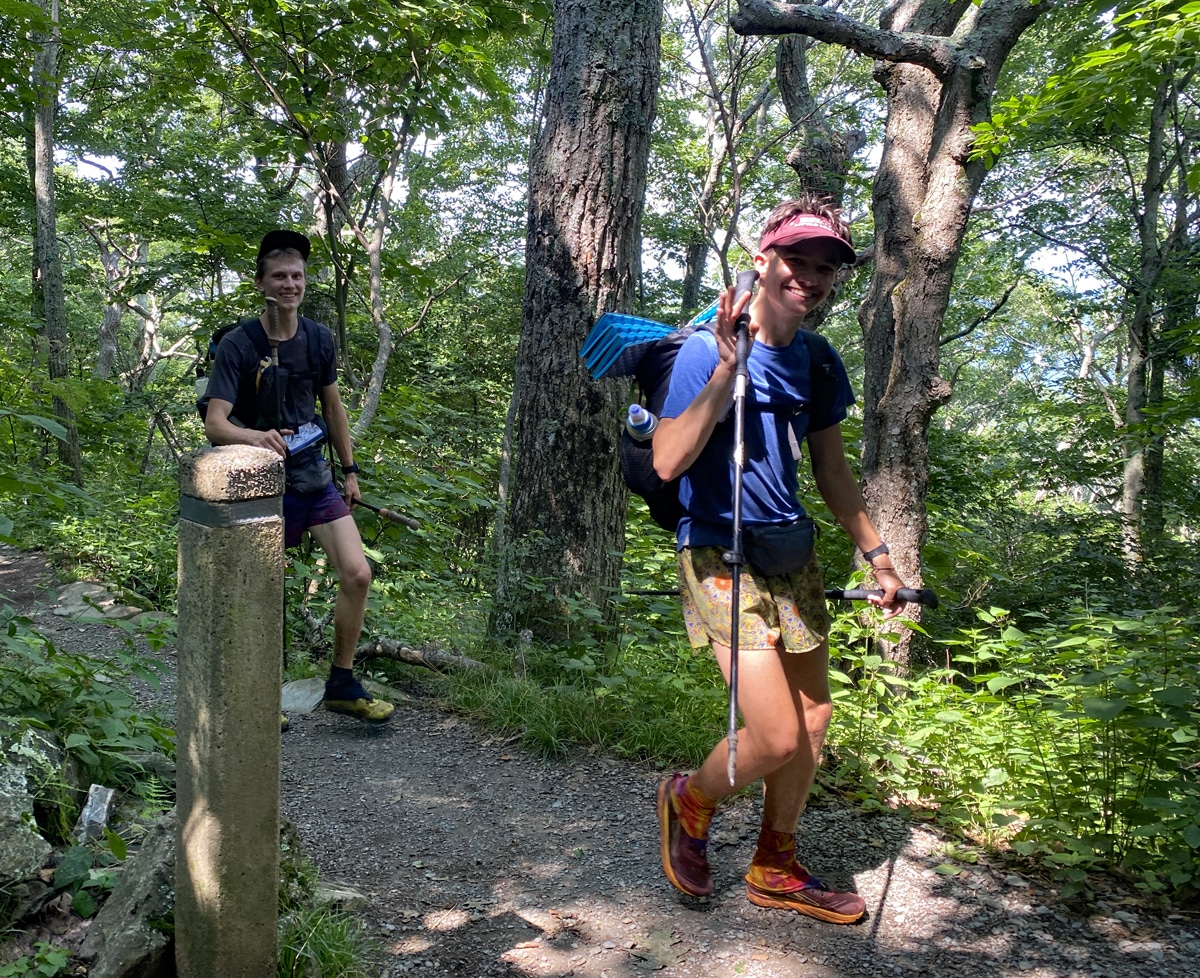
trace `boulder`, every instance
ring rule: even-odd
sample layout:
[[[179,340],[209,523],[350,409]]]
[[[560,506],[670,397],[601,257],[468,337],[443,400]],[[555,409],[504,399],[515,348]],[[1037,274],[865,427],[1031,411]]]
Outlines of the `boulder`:
[[[313,897],[313,905],[319,908],[330,908],[345,912],[362,912],[370,906],[370,899],[361,892],[346,884],[335,882],[322,882],[318,881]]]
[[[173,810],[164,815],[150,831],[140,849],[127,860],[119,882],[98,913],[76,958],[88,965],[88,978],[172,978],[176,974],[174,956],[174,870],[176,847],[176,818]]]
[[[55,748],[40,735],[29,729],[18,734],[10,730],[0,730],[0,892],[13,891],[38,877],[38,873],[50,855],[52,846],[39,834],[34,815],[34,797],[31,793],[31,782],[35,789],[57,767],[51,753]]]
[[[53,615],[81,619],[126,619],[138,616],[147,609],[121,603],[118,596],[102,585],[88,582],[76,582],[59,589],[57,603],[53,609]]]
[[[305,714],[314,712],[319,706],[324,696],[325,682],[323,678],[313,677],[284,683],[281,693],[281,711],[285,714]]]

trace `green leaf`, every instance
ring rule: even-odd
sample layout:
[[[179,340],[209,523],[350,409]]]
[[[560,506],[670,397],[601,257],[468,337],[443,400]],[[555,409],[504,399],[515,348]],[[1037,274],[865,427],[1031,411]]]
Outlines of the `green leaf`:
[[[1021,682],[1021,678],[1005,675],[998,675],[989,680],[986,685],[988,690],[993,693],[999,692],[1011,686]]]
[[[1173,686],[1155,690],[1151,694],[1154,701],[1162,705],[1178,707],[1196,707],[1198,699],[1197,690],[1182,686]]]
[[[0,417],[7,416],[13,416],[27,423],[44,430],[61,440],[66,440],[68,435],[67,429],[58,421],[37,415],[20,413],[7,409],[0,408]]]
[[[87,879],[93,862],[93,854],[91,850],[82,846],[72,846],[66,850],[55,871],[54,884],[56,889],[60,891],[71,889]]]
[[[110,851],[118,860],[125,861],[127,853],[127,847],[123,838],[117,833],[106,827],[105,830],[105,842]]]
[[[1104,699],[1086,697],[1081,700],[1081,706],[1085,714],[1094,719],[1107,721],[1114,718],[1128,707],[1128,702],[1122,698]]]
[[[81,890],[74,895],[72,902],[72,909],[82,918],[88,918],[94,913],[97,907],[97,902],[93,895],[87,890]]]

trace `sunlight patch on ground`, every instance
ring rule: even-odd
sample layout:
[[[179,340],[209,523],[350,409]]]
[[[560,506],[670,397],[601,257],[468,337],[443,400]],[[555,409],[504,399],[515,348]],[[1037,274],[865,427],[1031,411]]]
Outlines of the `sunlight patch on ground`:
[[[471,914],[465,910],[452,908],[432,912],[424,916],[423,923],[426,930],[436,932],[450,932],[465,926],[471,921]]]
[[[436,946],[433,939],[416,935],[412,936],[398,941],[388,946],[388,950],[393,956],[412,955],[427,952]]]

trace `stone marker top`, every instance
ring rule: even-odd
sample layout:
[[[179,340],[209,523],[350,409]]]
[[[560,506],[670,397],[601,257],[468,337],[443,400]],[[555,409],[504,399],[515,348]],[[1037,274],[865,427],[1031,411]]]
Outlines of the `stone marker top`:
[[[181,496],[187,496],[211,502],[238,502],[282,495],[284,488],[284,473],[283,458],[267,449],[241,445],[226,445],[197,450],[187,454],[181,459],[179,469],[179,490]]]

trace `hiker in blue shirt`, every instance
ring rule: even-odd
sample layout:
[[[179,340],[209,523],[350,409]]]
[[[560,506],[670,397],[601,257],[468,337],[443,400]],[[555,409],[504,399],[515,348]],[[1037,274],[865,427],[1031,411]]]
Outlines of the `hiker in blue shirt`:
[[[653,444],[655,472],[666,481],[681,476],[680,497],[685,512],[677,528],[678,561],[685,620],[693,647],[711,645],[728,682],[731,638],[731,569],[721,557],[731,544],[734,428],[730,419],[735,375],[735,319],[749,302],[751,343],[745,421],[742,515],[747,562],[740,575],[738,700],[742,717],[735,785],[727,777],[728,742],[722,738],[693,776],[674,775],[660,784],[657,801],[662,861],[668,880],[682,892],[699,897],[714,891],[706,851],[709,822],[721,798],[746,785],[764,779],[763,824],[746,880],[748,898],[757,905],[791,910],[831,922],[851,923],[866,913],[861,897],[828,888],[795,859],[795,830],[810,790],[832,712],[828,675],[828,615],[821,572],[811,551],[812,527],[798,498],[800,439],[807,439],[815,484],[832,513],[869,562],[883,595],[871,599],[891,619],[905,608],[895,593],[904,586],[867,514],[858,483],[846,459],[840,424],[854,398],[840,358],[833,354],[827,383],[814,393],[808,346],[798,335],[805,318],[830,294],[838,268],[856,259],[840,209],[810,195],[780,204],[768,218],[753,263],[760,276],[757,291],[735,303],[732,287],[720,298],[715,332],[697,330],[680,349]],[[783,552],[782,568],[767,561]]]
[[[360,495],[347,416],[337,388],[334,343],[330,329],[298,315],[306,288],[306,266],[311,247],[308,237],[290,230],[273,230],[264,237],[258,253],[255,283],[266,301],[275,300],[275,322],[265,311],[256,325],[265,331],[278,363],[275,376],[280,398],[269,421],[240,421],[233,416],[240,389],[248,388],[252,397],[262,360],[245,326],[232,330],[219,342],[209,387],[204,431],[213,445],[244,444],[268,449],[284,457],[286,481],[284,497],[285,547],[298,546],[306,529],[327,554],[340,583],[335,606],[333,662],[324,695],[325,708],[372,722],[386,721],[395,710],[391,703],[372,697],[352,674],[353,659],[363,624],[371,574],[350,508]],[[328,436],[340,460],[345,483],[340,493],[323,457],[322,440],[293,452],[287,440],[315,422],[318,398]],[[309,361],[316,364],[315,374],[310,374]],[[318,350],[307,349],[314,338]]]

